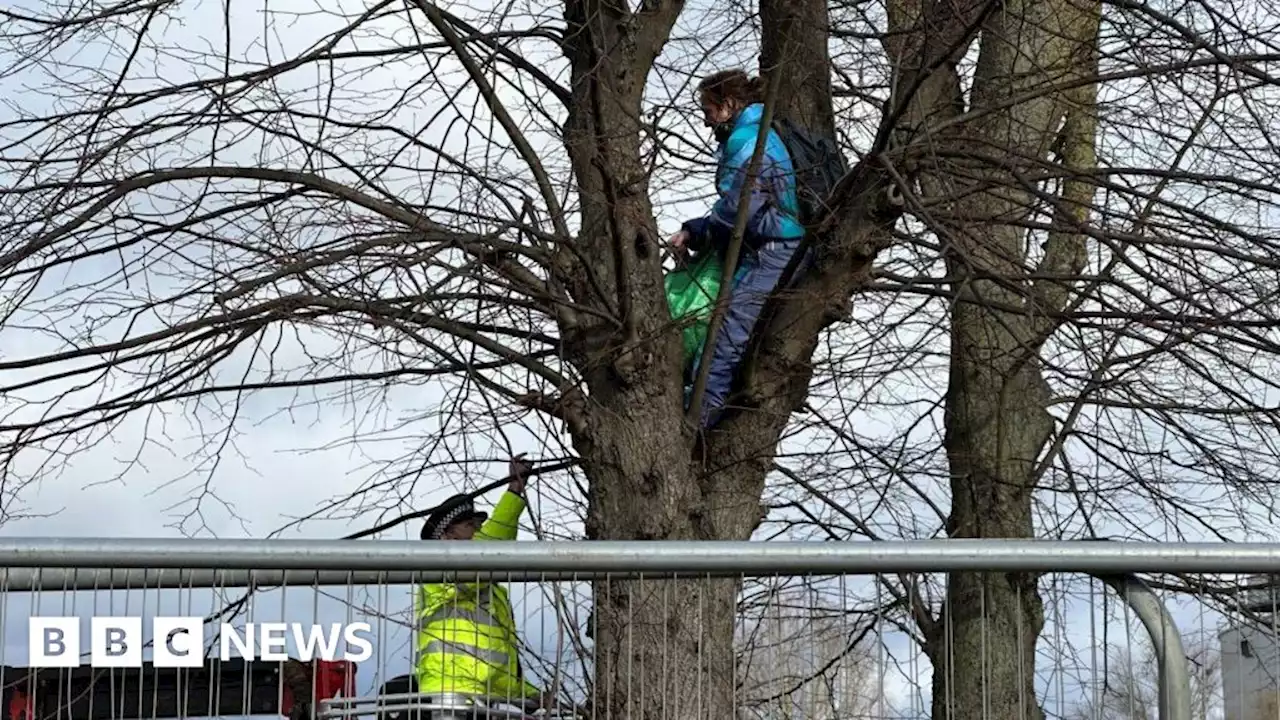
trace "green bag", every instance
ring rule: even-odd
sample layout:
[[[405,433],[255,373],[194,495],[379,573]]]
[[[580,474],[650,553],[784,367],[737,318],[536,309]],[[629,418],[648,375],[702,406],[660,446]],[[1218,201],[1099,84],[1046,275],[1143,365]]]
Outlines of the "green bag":
[[[664,280],[665,292],[673,320],[682,325],[682,335],[684,362],[683,366],[687,371],[700,355],[708,332],[711,312],[719,292],[724,263],[717,252],[706,252],[685,266],[667,274]]]

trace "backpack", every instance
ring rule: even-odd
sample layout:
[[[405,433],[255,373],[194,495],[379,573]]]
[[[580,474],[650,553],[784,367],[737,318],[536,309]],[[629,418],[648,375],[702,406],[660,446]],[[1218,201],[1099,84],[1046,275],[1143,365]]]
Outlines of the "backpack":
[[[848,172],[847,161],[836,144],[786,119],[773,121],[773,128],[778,134],[789,154],[795,171],[800,224],[810,227],[822,217],[827,209],[827,201],[839,180]]]

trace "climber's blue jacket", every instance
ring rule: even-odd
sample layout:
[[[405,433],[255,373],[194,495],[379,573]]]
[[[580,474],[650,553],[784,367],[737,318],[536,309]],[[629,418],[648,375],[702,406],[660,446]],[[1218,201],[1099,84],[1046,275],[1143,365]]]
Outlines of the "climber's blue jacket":
[[[745,234],[748,246],[779,239],[795,239],[803,236],[805,231],[799,222],[795,175],[791,159],[778,133],[770,127],[758,167],[754,185],[746,198],[749,208]],[[757,103],[748,106],[739,112],[731,132],[719,149],[716,183],[719,196],[707,216],[685,222],[682,227],[693,236],[692,249],[704,247],[710,242],[720,244],[731,235],[738,210],[741,193],[755,148],[764,106]]]

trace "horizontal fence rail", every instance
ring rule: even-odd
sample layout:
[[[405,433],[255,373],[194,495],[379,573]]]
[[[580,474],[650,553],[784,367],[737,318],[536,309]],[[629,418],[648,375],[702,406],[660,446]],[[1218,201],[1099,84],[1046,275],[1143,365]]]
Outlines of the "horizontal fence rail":
[[[1136,574],[1280,576],[1280,544],[1188,544],[1085,541],[963,540],[843,543],[735,542],[452,542],[7,538],[0,541],[0,678],[8,720],[95,720],[281,714],[293,720],[407,720],[697,718],[764,720],[948,720],[954,717],[1013,718],[1059,717],[1067,720],[1257,720],[1280,715],[1280,598],[1272,584],[1213,581],[1222,628],[1214,632],[1218,673],[1206,681],[1205,662],[1169,609],[1169,592],[1156,592]],[[204,668],[93,669],[83,647],[81,668],[33,668],[21,658],[27,617],[128,617],[197,616],[207,622],[205,650],[216,655],[223,632],[253,623],[365,623],[373,629],[371,658],[326,664],[291,649],[287,660],[208,658]],[[415,668],[428,656],[416,637],[413,599],[423,582],[438,587],[502,587],[509,595],[519,641],[519,671],[556,697],[547,710],[528,696],[418,692]],[[1040,578],[1037,590],[1025,589],[1011,579],[1020,573]],[[949,582],[971,577],[961,595],[948,595]],[[1203,615],[1180,623],[1208,627]]]
[[[536,579],[547,573],[661,572],[709,575],[792,573],[948,572],[953,571],[1122,573],[1143,572],[1222,573],[1280,573],[1280,544],[1153,543],[971,539],[849,543],[693,541],[621,541],[500,543],[435,541],[234,540],[0,538],[0,566],[16,568],[261,569],[351,571],[476,571],[498,573],[505,579]]]

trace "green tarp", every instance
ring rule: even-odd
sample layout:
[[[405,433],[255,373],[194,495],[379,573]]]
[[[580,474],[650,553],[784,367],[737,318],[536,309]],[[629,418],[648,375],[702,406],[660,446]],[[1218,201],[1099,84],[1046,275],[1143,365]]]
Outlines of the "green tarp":
[[[686,265],[668,274],[664,280],[667,299],[673,319],[681,326],[684,360],[686,372],[700,355],[707,334],[711,313],[720,288],[723,263],[717,252],[706,252]]]

